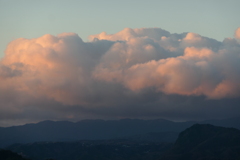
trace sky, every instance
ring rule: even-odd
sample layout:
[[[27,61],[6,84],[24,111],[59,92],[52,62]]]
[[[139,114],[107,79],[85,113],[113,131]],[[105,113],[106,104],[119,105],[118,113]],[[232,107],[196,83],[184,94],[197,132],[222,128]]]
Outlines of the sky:
[[[37,1],[33,0],[0,0],[0,111],[0,126],[8,126],[36,122],[44,120],[63,120],[76,121],[84,119],[111,119],[132,118],[151,119],[162,118],[176,121],[230,118],[240,116],[240,60],[240,31],[239,11],[240,0],[213,0],[209,1],[187,0],[171,0],[167,1],[155,0],[144,1],[126,0],[114,1],[106,0],[102,1],[50,0]]]

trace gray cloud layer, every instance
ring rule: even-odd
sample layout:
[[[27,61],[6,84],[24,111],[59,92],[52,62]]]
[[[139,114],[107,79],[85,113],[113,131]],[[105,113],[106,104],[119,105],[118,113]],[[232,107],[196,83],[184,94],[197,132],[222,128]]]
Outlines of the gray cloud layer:
[[[149,28],[133,29],[127,28],[117,33],[108,35],[104,32],[97,35],[89,36],[90,42],[83,42],[77,34],[71,33],[64,33],[57,36],[47,35],[34,39],[27,39],[21,38],[9,43],[4,56],[0,63],[0,98],[1,102],[0,111],[1,124],[15,123],[15,120],[25,122],[36,121],[46,119],[60,120],[64,119],[75,120],[87,118],[154,118],[187,119],[220,118],[239,115],[235,111],[240,111],[240,107],[236,107],[239,102],[240,90],[240,29],[235,30],[235,38],[226,38],[221,42],[193,33],[172,34],[159,28]],[[231,107],[225,106],[231,103]]]

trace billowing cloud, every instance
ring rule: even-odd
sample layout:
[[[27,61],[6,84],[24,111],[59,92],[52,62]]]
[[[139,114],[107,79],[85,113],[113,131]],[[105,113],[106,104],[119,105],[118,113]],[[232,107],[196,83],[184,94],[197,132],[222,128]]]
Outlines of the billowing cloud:
[[[235,32],[235,37],[236,39],[240,39],[240,26]]]
[[[116,40],[121,34],[123,38],[116,42],[101,59],[93,74],[94,74],[95,78],[106,81],[120,83],[132,90],[137,92],[145,88],[153,87],[158,92],[162,92],[166,94],[193,95],[197,96],[202,95],[212,99],[218,98],[237,97],[240,95],[240,63],[238,63],[240,59],[240,45],[234,42],[234,49],[223,43],[218,42],[215,40],[204,37],[194,33],[190,33],[178,35],[176,34],[166,36],[166,34],[160,38],[151,36],[143,36],[140,29],[126,29],[114,35],[107,35],[103,33],[96,35],[96,38],[111,40]],[[161,32],[157,32],[161,37]]]
[[[238,29],[235,34],[236,39],[228,38],[221,42],[193,33],[174,34],[159,28],[149,28],[133,29],[127,28],[115,34],[99,33],[101,34],[89,36],[90,42],[84,42],[76,33],[64,33],[57,36],[47,35],[33,39],[27,39],[21,38],[13,41],[8,45],[4,56],[0,62],[0,93],[2,121],[8,119],[40,119],[77,119],[93,117],[115,118],[128,117],[158,117],[173,118],[178,110],[181,116],[189,112],[189,107],[199,98],[206,103],[218,102],[230,98],[238,99],[240,95],[240,45],[238,39],[240,34]],[[177,106],[171,103],[174,99],[176,102],[179,97],[185,101]],[[192,115],[199,113],[200,107],[192,112]],[[190,104],[186,105],[189,99],[194,99]],[[181,109],[186,110],[183,114]]]

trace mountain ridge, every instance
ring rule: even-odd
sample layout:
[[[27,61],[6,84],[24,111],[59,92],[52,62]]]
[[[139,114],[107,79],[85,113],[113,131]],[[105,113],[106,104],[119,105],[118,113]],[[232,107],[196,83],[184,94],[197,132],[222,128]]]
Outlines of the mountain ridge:
[[[198,160],[240,160],[240,130],[233,128],[228,128],[210,125],[211,124],[194,124],[180,133],[174,144],[155,141],[146,141],[140,137],[126,137],[126,139],[98,140],[86,140],[71,142],[39,142],[24,144],[16,144],[5,148],[13,151],[33,160],[44,160],[49,158],[57,160],[77,160],[81,159],[96,160],[126,160],[124,159],[133,160]],[[157,138],[161,138],[162,134],[150,133],[151,136],[155,134]]]
[[[27,124],[19,126],[5,127],[0,127],[0,147],[4,147],[16,143],[28,143],[40,141],[64,141],[87,140],[94,140],[109,139],[125,137],[150,133],[155,132],[159,133],[162,132],[176,132],[178,133],[196,123],[195,121],[179,122],[175,122],[167,120],[161,119],[152,120],[132,119],[110,120],[85,120],[77,122],[63,121],[44,121],[34,124]],[[211,120],[199,122],[197,123],[206,123],[222,125],[224,127],[232,127],[240,129],[240,124],[236,120],[237,119],[215,120]]]

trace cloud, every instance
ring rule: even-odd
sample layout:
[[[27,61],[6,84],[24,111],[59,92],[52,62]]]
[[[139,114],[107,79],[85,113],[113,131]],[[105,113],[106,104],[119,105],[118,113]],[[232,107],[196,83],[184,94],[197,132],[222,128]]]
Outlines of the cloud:
[[[235,37],[236,39],[240,39],[240,27],[236,29],[238,30],[235,31]]]
[[[160,40],[162,36],[168,37],[170,34],[171,33],[167,31],[159,28],[141,28],[137,29],[125,28],[125,29],[115,34],[108,34],[105,32],[99,33],[101,34],[93,35],[89,36],[89,39],[92,40],[97,39],[102,40],[119,41],[127,41],[131,39],[134,39],[142,37],[155,39]]]
[[[240,43],[235,39],[228,38],[221,42],[193,33],[174,34],[159,28],[149,28],[133,29],[127,28],[115,34],[108,34],[104,32],[97,35],[89,36],[90,42],[84,42],[76,33],[65,33],[55,36],[49,34],[33,39],[19,38],[8,44],[4,57],[0,61],[0,93],[2,120],[24,119],[24,121],[42,119],[79,119],[88,118],[155,117],[175,117],[177,111],[181,112],[183,118],[196,100],[201,99],[201,104],[208,106],[214,101],[215,103],[231,98],[239,99],[240,93]],[[194,110],[190,109],[192,114],[199,114],[201,107]],[[178,106],[170,102],[183,100]],[[238,29],[234,38],[239,38]],[[185,105],[191,99],[191,103]]]
[[[162,92],[166,94],[193,95],[198,96],[203,95],[210,99],[214,99],[230,97],[239,97],[240,93],[240,86],[239,82],[240,78],[240,67],[238,62],[240,57],[240,49],[239,44],[230,43],[236,48],[231,47],[215,40],[201,36],[195,33],[191,33],[176,35],[166,34],[160,38],[138,35],[139,29],[130,31],[126,29],[114,35],[101,34],[95,36],[109,40],[119,38],[122,33],[123,37],[132,37],[125,41],[119,41],[127,38],[120,39],[108,51],[101,59],[93,74],[97,79],[109,82],[121,83],[130,90],[138,92],[145,88],[153,87],[158,92]],[[134,37],[131,35],[137,35]]]

